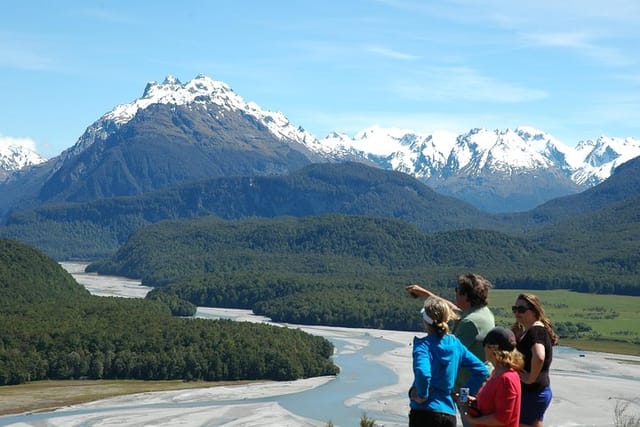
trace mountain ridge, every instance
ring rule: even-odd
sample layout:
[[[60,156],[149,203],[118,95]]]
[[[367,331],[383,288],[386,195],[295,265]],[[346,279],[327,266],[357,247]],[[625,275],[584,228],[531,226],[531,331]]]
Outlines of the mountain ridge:
[[[100,199],[88,202],[69,202],[43,205],[33,209],[16,212],[9,216],[4,227],[0,227],[0,234],[20,239],[40,248],[58,259],[82,258],[103,256],[125,242],[131,233],[142,226],[163,220],[214,215],[224,219],[289,216],[296,217],[334,213],[395,218],[411,224],[424,231],[450,230],[478,226],[484,228],[499,227],[488,215],[460,200],[439,194],[415,178],[399,172],[385,170],[355,162],[311,164],[287,175],[212,178],[167,189],[161,189],[136,196],[124,196]]]
[[[529,126],[502,130],[472,129],[466,133],[436,132],[429,134],[373,126],[351,137],[335,132],[322,139],[291,123],[283,113],[263,110],[254,102],[247,102],[224,83],[201,74],[184,84],[170,74],[162,83],[149,82],[140,98],[113,108],[88,127],[75,144],[37,170],[38,179],[30,178],[32,187],[42,186],[36,195],[24,196],[19,182],[28,171],[9,173],[7,180],[13,182],[2,189],[9,200],[0,210],[6,212],[21,197],[30,205],[50,201],[52,189],[57,201],[75,200],[79,197],[98,197],[134,194],[185,181],[221,175],[255,175],[287,172],[312,162],[359,161],[412,175],[443,194],[459,198],[487,212],[507,212],[528,210],[553,198],[576,193],[603,181],[616,166],[640,154],[640,140],[633,138],[600,137],[596,140],[580,141],[575,148],[566,145],[544,132]],[[180,154],[185,160],[176,163],[177,172],[166,169],[154,174],[164,176],[154,183],[153,173],[137,171],[122,158],[109,172],[131,178],[115,180],[105,176],[90,177],[92,167],[104,171],[95,162],[117,161],[99,157],[107,151],[104,144],[121,144],[123,148],[142,125],[151,132],[141,143],[153,144],[159,138],[164,138],[166,145],[155,147],[166,156]],[[211,141],[226,140],[234,154],[219,151],[215,157],[180,151],[189,144],[171,147],[176,141],[201,142],[207,138]],[[84,175],[94,188],[103,187],[92,195],[90,191],[61,188],[78,182]],[[148,154],[144,156],[143,167],[156,167],[171,161]],[[226,161],[219,156],[229,156],[226,163],[240,166],[236,168],[220,166]],[[244,166],[242,153],[253,156]],[[94,158],[93,165],[87,161],[88,156]],[[295,160],[288,164],[293,152]],[[154,117],[154,112],[165,112]],[[84,155],[84,162],[77,160]],[[185,174],[188,169],[195,173]]]

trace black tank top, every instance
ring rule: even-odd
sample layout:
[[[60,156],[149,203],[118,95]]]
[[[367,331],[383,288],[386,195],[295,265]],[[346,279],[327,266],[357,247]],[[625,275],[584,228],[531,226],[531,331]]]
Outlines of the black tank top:
[[[528,329],[517,345],[517,349],[523,354],[525,363],[524,368],[527,372],[530,372],[532,359],[532,348],[537,342],[545,346],[545,359],[543,363],[541,371],[533,384],[526,384],[522,383],[522,391],[530,391],[539,390],[550,384],[549,371],[552,360],[552,342],[549,334],[544,326],[535,325]]]

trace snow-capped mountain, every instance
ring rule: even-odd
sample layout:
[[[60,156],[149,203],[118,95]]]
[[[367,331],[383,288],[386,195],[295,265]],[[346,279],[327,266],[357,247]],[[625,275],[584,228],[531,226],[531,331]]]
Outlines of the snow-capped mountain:
[[[592,140],[580,141],[574,149],[579,165],[572,174],[572,179],[576,182],[591,186],[595,185],[608,178],[616,167],[636,157],[640,156],[640,140],[635,138],[619,138],[602,136],[594,141]]]
[[[561,142],[548,133],[526,126],[503,130],[473,129],[464,134],[441,132],[425,135],[417,134],[411,131],[374,126],[358,133],[352,138],[345,134],[333,132],[319,142],[322,146],[331,148],[331,152],[356,154],[424,179],[449,175],[465,169],[471,176],[483,170],[509,175],[528,170],[557,168],[565,172],[576,184],[592,186],[609,177],[615,167],[640,155],[640,139],[601,137],[596,140],[581,141],[573,148]]]
[[[26,167],[43,163],[47,160],[35,151],[35,147],[32,141],[27,139],[0,137],[0,181],[4,180],[8,176],[12,173]]]
[[[531,174],[537,171],[547,171],[567,177],[576,186],[558,191],[551,191],[550,196],[569,194],[595,185],[610,176],[615,167],[640,154],[640,140],[602,137],[594,141],[582,141],[574,148],[566,145],[544,131],[524,126],[513,129],[499,130],[473,129],[463,135],[444,131],[428,134],[419,134],[410,130],[374,127],[363,130],[352,137],[342,133],[334,132],[321,139],[291,123],[283,113],[264,110],[254,102],[247,102],[225,83],[201,74],[184,84],[170,74],[163,83],[149,82],[141,97],[129,103],[119,105],[92,124],[73,147],[63,153],[62,160],[81,152],[97,139],[105,139],[134,118],[137,113],[155,104],[211,109],[215,105],[217,117],[228,111],[237,111],[252,117],[266,128],[280,141],[301,144],[327,161],[366,160],[382,167],[410,174],[446,193],[456,196],[459,192],[447,190],[447,181],[459,177],[505,176],[511,183],[518,174]],[[530,207],[541,200],[531,200]]]
[[[317,148],[318,140],[303,129],[294,127],[282,113],[265,111],[254,103],[246,102],[226,84],[201,75],[184,84],[170,75],[162,83],[150,82],[141,97],[129,103],[118,105],[90,125],[74,145],[49,163],[50,170],[42,172],[43,182],[38,194],[29,198],[41,202],[88,201],[106,197],[131,196],[188,182],[228,176],[247,176],[285,174],[311,163],[323,161],[324,157],[308,147]]]
[[[215,107],[214,114],[216,118],[222,118],[226,112],[239,111],[252,117],[269,129],[272,134],[279,139],[286,142],[295,142],[314,148],[318,151],[322,150],[314,136],[303,129],[292,125],[283,113],[263,110],[255,102],[247,102],[233,91],[226,83],[214,80],[200,73],[195,78],[184,84],[169,74],[161,84],[154,81],[148,83],[141,98],[135,100],[129,103],[119,105],[104,115],[89,127],[74,146],[62,153],[63,159],[80,153],[98,139],[105,139],[133,119],[137,113],[148,108],[153,105],[158,104],[177,106],[184,106],[189,109],[202,108],[206,110]]]
[[[474,129],[459,135],[445,132],[423,135],[407,130],[373,127],[357,133],[353,138],[334,132],[321,140],[320,144],[331,149],[335,153],[350,153],[370,160],[384,168],[401,171],[413,175],[439,191],[468,201],[485,210],[494,211],[525,210],[552,198],[574,193],[595,185],[608,178],[617,166],[640,155],[640,140],[632,138],[621,138],[601,137],[594,141],[582,141],[574,147],[566,145],[549,134],[535,128],[523,126],[515,129],[498,130]]]
[[[34,188],[42,181],[37,200],[86,200],[96,197],[131,195],[188,181],[213,177],[286,173],[312,162],[360,161],[414,176],[441,193],[459,198],[490,212],[505,212],[530,209],[552,198],[576,193],[599,183],[610,176],[615,167],[640,154],[640,139],[603,137],[579,142],[574,148],[566,145],[544,131],[525,126],[503,130],[473,129],[461,135],[445,131],[422,135],[409,130],[374,127],[363,130],[352,137],[336,131],[321,139],[291,123],[283,113],[264,110],[254,102],[247,102],[226,84],[203,75],[199,75],[185,84],[170,75],[161,83],[149,82],[141,97],[115,107],[89,126],[74,145],[46,164],[30,184]],[[22,192],[17,182],[13,191],[16,196]]]

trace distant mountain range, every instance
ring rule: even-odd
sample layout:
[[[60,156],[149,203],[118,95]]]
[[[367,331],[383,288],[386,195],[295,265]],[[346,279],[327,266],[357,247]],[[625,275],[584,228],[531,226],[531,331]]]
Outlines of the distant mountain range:
[[[550,199],[579,192],[601,182],[610,176],[617,166],[640,155],[640,139],[600,137],[596,140],[581,141],[574,147],[567,146],[545,132],[529,127],[501,130],[474,129],[459,135],[443,132],[427,135],[419,135],[411,132],[373,127],[361,132],[352,138],[342,134],[333,133],[319,142],[333,153],[349,153],[356,157],[365,158],[386,169],[392,169],[412,175],[439,192],[462,199],[488,212],[504,212],[528,210]]]
[[[225,83],[200,75],[185,84],[170,76],[161,84],[150,82],[141,97],[130,103],[117,106],[88,127],[77,143],[46,163],[9,161],[6,150],[0,151],[0,173],[5,177],[0,186],[0,217],[12,210],[31,207],[53,202],[88,201],[109,197],[135,195],[192,181],[221,177],[287,174],[311,163],[357,161],[414,176],[440,193],[458,198],[488,212],[508,212],[528,210],[553,198],[577,193],[605,180],[619,164],[640,155],[640,139],[603,137],[580,142],[574,147],[568,147],[542,131],[527,127],[502,130],[474,129],[460,135],[442,132],[426,135],[392,129],[370,128],[352,137],[334,132],[321,139],[290,123],[283,113],[265,111],[254,103],[245,101]]]

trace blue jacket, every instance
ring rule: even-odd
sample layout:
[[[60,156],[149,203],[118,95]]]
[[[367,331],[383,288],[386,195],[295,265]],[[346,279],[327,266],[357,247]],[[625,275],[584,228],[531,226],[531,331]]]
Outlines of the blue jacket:
[[[422,404],[410,399],[410,405],[411,409],[428,410],[456,415],[456,406],[452,394],[457,391],[453,389],[460,366],[465,368],[472,374],[466,386],[470,388],[470,394],[474,396],[489,374],[487,366],[464,346],[456,336],[448,334],[441,337],[434,333],[421,338],[414,337],[413,346],[413,363],[414,381],[412,386],[419,397],[428,399]]]

